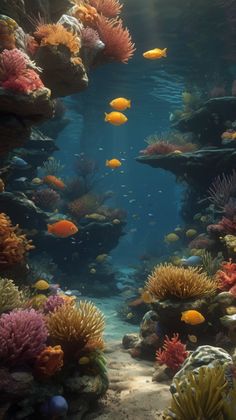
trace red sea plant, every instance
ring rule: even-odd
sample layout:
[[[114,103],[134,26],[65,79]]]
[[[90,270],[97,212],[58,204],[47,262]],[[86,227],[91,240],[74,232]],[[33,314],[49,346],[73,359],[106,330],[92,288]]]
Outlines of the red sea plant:
[[[89,0],[89,4],[95,8],[99,14],[100,14],[108,18],[113,18],[118,16],[121,12],[121,10],[123,6],[118,0]]]
[[[181,366],[187,357],[188,356],[188,352],[186,350],[186,345],[182,343],[180,339],[179,340],[179,335],[178,333],[173,335],[174,336],[170,339],[166,334],[164,342],[163,349],[159,349],[156,353],[156,359],[160,365],[166,364],[168,368],[175,372],[178,371]]]
[[[222,265],[222,269],[217,272],[217,277],[219,281],[219,288],[222,290],[227,291],[231,291],[231,288],[236,285],[236,263],[232,263],[232,259],[231,259],[227,262],[223,262]]]
[[[132,42],[130,34],[128,29],[123,27],[121,19],[107,19],[104,15],[99,15],[96,21],[96,29],[102,42],[106,45],[103,51],[103,57],[109,61],[116,61],[120,62],[127,63],[129,59],[133,56],[135,50],[135,46]]]
[[[172,153],[176,151],[181,151],[179,152],[185,153],[190,152],[196,150],[196,145],[195,145],[191,143],[187,143],[183,145],[179,145],[162,141],[157,141],[159,142],[149,144],[146,148],[146,149],[140,151],[141,154],[146,155],[150,155],[167,154]]]

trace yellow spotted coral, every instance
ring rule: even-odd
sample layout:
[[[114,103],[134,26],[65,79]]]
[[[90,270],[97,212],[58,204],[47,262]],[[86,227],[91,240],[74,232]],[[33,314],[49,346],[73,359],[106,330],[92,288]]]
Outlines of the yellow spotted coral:
[[[39,25],[34,33],[35,38],[40,42],[40,46],[51,45],[55,46],[62,45],[66,46],[72,54],[77,54],[80,49],[80,40],[78,37],[68,30],[61,24],[45,24]]]
[[[56,344],[60,344],[64,350],[75,356],[85,348],[89,348],[90,352],[93,349],[101,349],[104,347],[102,336],[105,324],[103,315],[90,301],[80,301],[78,306],[67,304],[61,306],[48,316],[47,321],[48,330],[51,338]]]
[[[0,267],[6,268],[23,261],[28,251],[34,248],[32,241],[27,239],[26,235],[22,234],[18,226],[19,225],[13,226],[12,225],[11,221],[7,215],[3,213],[0,213]]]
[[[14,309],[22,307],[23,303],[23,296],[16,285],[14,284],[13,280],[2,278],[0,278],[0,314]]]
[[[200,269],[191,267],[187,268],[181,267],[177,267],[171,264],[160,264],[155,267],[153,271],[148,277],[145,287],[153,297],[155,299],[171,299],[176,298],[180,299],[199,298],[210,296],[216,292],[218,285],[217,281],[209,279],[206,274],[201,272]]]

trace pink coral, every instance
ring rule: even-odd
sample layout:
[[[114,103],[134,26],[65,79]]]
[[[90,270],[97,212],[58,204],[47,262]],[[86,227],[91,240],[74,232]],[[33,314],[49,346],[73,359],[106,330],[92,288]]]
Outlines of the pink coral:
[[[0,55],[0,80],[6,80],[12,77],[13,76],[18,76],[24,72],[26,70],[27,66],[27,57],[24,53],[19,50],[15,48],[11,50],[7,50],[5,49]]]
[[[219,287],[221,290],[225,290],[230,291],[236,284],[236,263],[232,263],[232,261],[230,258],[229,262],[223,262],[222,265],[222,269],[217,272],[217,277],[219,281]],[[232,291],[232,294],[234,294],[234,291]]]
[[[166,364],[168,368],[175,372],[178,371],[181,366],[188,355],[188,353],[186,350],[186,345],[182,343],[180,339],[179,340],[179,335],[178,333],[173,335],[174,336],[170,339],[166,334],[164,342],[163,349],[159,349],[156,353],[156,358],[159,364],[161,365]]]
[[[123,6],[118,0],[90,0],[89,3],[92,6],[96,9],[98,13],[108,18],[112,18],[117,17],[120,13]]]
[[[183,145],[179,145],[162,141],[158,141],[158,142],[150,144],[146,147],[146,149],[140,151],[141,154],[146,155],[150,155],[167,154],[172,153],[176,151],[181,151],[179,152],[185,153],[193,151],[197,148],[196,147],[195,145],[191,143],[187,143]]]
[[[8,314],[3,314],[0,318],[0,362],[8,366],[22,365],[23,364],[32,362],[43,349],[47,339],[48,332],[42,314],[36,312],[36,311],[32,309],[30,310],[22,310],[14,311]]]
[[[82,29],[81,34],[81,45],[87,48],[95,48],[100,40],[98,32],[92,28],[88,27],[86,27]]]
[[[47,314],[51,312],[52,312],[57,309],[61,306],[65,304],[65,299],[61,296],[56,295],[52,295],[48,297],[48,298],[44,304],[43,308],[43,312]]]
[[[2,87],[6,89],[8,89],[27,94],[44,87],[44,85],[37,73],[32,69],[26,69],[25,72],[16,77],[14,76],[8,78],[8,80],[7,80],[2,83]]]
[[[128,29],[123,27],[121,19],[112,19],[110,20],[105,17],[101,15],[96,19],[96,28],[98,32],[99,36],[101,40],[105,45],[103,52],[103,57],[109,61],[116,61],[120,62],[127,63],[129,59],[133,56],[135,50],[135,46],[132,42],[130,34]]]

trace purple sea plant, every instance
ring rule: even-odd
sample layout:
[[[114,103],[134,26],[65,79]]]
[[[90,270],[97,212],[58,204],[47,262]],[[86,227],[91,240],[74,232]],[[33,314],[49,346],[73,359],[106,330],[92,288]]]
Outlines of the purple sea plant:
[[[32,362],[46,345],[48,333],[44,320],[43,315],[37,312],[33,309],[29,310],[21,310],[13,311],[8,314],[3,314],[0,318],[0,363],[6,366],[14,366]]]

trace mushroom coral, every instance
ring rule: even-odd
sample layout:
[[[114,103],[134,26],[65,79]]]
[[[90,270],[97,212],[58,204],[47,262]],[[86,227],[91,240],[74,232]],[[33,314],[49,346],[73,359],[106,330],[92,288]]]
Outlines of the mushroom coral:
[[[0,314],[11,310],[14,309],[19,308],[22,306],[23,302],[23,298],[22,294],[12,280],[4,278],[0,278]]]
[[[153,272],[149,275],[145,287],[154,299],[183,299],[207,297],[212,295],[216,292],[218,284],[217,281],[209,279],[206,274],[201,272],[200,268],[187,267],[189,268],[177,267],[171,264],[160,264],[154,268]]]
[[[11,221],[7,215],[3,213],[0,213],[0,267],[9,267],[17,263],[22,263],[28,251],[34,248],[32,241],[27,239],[26,235],[22,234],[18,226],[19,225],[13,226],[12,225]]]
[[[86,348],[90,351],[96,349],[103,349],[103,343],[102,334],[105,326],[104,317],[100,311],[89,301],[80,301],[77,306],[69,304],[65,304],[59,307],[52,313],[48,316],[47,321],[50,337],[56,344],[60,344],[64,350],[75,356]]]

